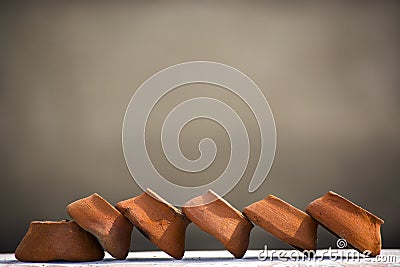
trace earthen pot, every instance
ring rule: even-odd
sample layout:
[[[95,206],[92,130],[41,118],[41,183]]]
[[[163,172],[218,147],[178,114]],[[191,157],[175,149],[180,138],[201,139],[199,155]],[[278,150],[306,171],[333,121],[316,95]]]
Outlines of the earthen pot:
[[[371,213],[351,202],[345,198],[331,191],[310,203],[306,210],[308,214],[309,214],[322,225],[339,237],[346,240],[350,245],[362,253],[368,253],[369,250],[371,256],[379,255],[381,250],[381,240],[380,227],[384,222],[384,221]]]
[[[73,221],[59,221],[55,222],[51,221],[33,221],[24,237],[19,244],[15,252],[15,256],[19,261],[30,262],[44,262],[60,260],[63,261],[95,261],[102,260],[104,256],[104,251],[96,238],[91,234],[80,227]]]
[[[120,212],[104,199],[96,193],[85,198],[75,201],[67,206],[67,212],[76,222],[80,227],[96,236],[102,247],[116,259],[125,259],[127,256],[130,248],[131,234],[133,226]]]
[[[185,249],[185,235],[186,229],[190,221],[181,211],[170,204],[148,188],[145,193],[133,198],[119,202],[116,207],[123,215],[131,221],[134,226],[159,248],[175,259],[180,259],[183,257]]]
[[[243,214],[253,222],[274,236],[300,250],[309,250],[316,251],[317,234],[317,226],[318,224],[312,217],[288,203],[270,194],[268,197],[250,205],[243,210]]]
[[[220,241],[230,253],[234,255],[235,258],[242,258],[248,248],[250,232],[254,225],[239,211],[232,206],[226,201],[211,190],[205,194],[195,198],[185,203],[182,210],[187,217],[202,230],[212,235]]]

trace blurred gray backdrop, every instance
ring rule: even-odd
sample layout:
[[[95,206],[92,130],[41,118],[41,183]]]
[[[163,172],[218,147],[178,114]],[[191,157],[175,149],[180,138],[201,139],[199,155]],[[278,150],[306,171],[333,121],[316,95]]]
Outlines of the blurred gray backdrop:
[[[276,121],[278,142],[275,161],[267,180],[257,192],[249,195],[247,188],[258,157],[259,136],[255,120],[247,106],[233,95],[217,87],[206,85],[183,86],[163,98],[150,117],[148,143],[152,159],[161,172],[177,183],[205,183],[217,177],[224,170],[230,150],[226,134],[220,126],[208,120],[197,120],[184,128],[181,137],[182,152],[192,160],[199,156],[197,145],[200,138],[211,137],[216,141],[219,150],[214,166],[202,173],[189,177],[171,167],[161,152],[160,129],[167,112],[178,103],[195,96],[211,96],[230,104],[244,118],[251,140],[252,154],[244,178],[225,198],[239,209],[272,193],[302,209],[311,201],[332,189],[384,219],[382,230],[384,248],[400,247],[399,181],[400,175],[400,1],[102,1],[0,1],[0,206],[0,252],[13,251],[24,234],[31,220],[58,220],[66,218],[65,205],[96,191],[112,203],[138,195],[142,192],[130,176],[124,161],[121,142],[122,121],[127,104],[138,86],[154,73],[173,64],[195,60],[216,61],[230,65],[244,72],[259,85],[270,104]],[[187,231],[187,249],[223,249],[222,245],[212,237],[191,225]],[[252,231],[250,249],[262,249],[266,243],[270,248],[287,248],[284,244],[257,227]],[[157,249],[135,229],[131,250],[150,250]],[[320,228],[319,247],[335,246],[335,238]]]

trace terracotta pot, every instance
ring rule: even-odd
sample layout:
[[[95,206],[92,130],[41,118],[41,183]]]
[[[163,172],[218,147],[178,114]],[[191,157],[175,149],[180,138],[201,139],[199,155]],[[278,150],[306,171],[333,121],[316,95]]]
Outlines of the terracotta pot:
[[[187,217],[202,230],[212,235],[220,241],[230,253],[234,255],[235,258],[242,258],[248,248],[250,232],[254,225],[239,211],[234,208],[230,204],[211,190],[205,194],[195,198],[185,203],[182,210]]]
[[[116,207],[123,215],[131,221],[134,226],[159,248],[175,259],[180,259],[183,257],[185,249],[185,235],[186,229],[190,221],[180,210],[174,207],[148,188],[142,195],[117,203]]]
[[[127,256],[130,248],[131,234],[133,226],[120,212],[99,195],[95,193],[88,197],[75,201],[67,206],[67,213],[75,220],[77,224],[85,230],[93,234],[98,240],[104,249],[117,259],[125,259]]]
[[[328,193],[310,203],[306,210],[310,215],[322,225],[339,237],[344,239],[353,247],[362,253],[367,250],[371,252],[371,256],[379,255],[381,250],[381,240],[380,227],[384,222],[383,220],[339,195],[333,192],[328,192]]]
[[[104,256],[104,251],[96,238],[91,234],[85,231],[72,221],[60,221],[56,222],[48,221],[32,221],[30,225],[29,229],[15,251],[15,256],[19,261],[32,262],[45,262],[58,260],[69,261],[93,261],[102,260]]]
[[[300,250],[316,250],[317,232],[317,222],[307,214],[286,202],[272,195],[270,195],[264,199],[250,205],[243,210],[243,214],[253,222],[274,236]]]

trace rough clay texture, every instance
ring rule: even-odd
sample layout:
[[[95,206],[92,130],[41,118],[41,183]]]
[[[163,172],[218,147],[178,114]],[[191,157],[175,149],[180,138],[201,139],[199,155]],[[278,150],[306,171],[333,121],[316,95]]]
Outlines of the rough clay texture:
[[[148,188],[146,192],[138,196],[118,203],[116,207],[122,214],[132,222],[134,226],[159,248],[177,260],[183,257],[185,249],[185,235],[186,229],[190,221],[180,210],[174,207]]]
[[[316,250],[317,232],[318,223],[309,215],[286,202],[270,194],[268,197],[250,205],[243,210],[243,214],[254,223],[258,225],[271,234],[281,240],[291,245],[300,250]]]
[[[371,256],[379,255],[381,250],[381,241],[380,226],[385,222],[379,218],[341,196],[333,192],[328,192],[328,193],[310,203],[306,210],[312,217],[329,230],[341,238],[345,239],[349,244],[361,252],[368,250],[371,252]]]
[[[202,230],[212,235],[220,241],[230,253],[234,255],[235,258],[242,258],[248,248],[250,232],[254,225],[240,212],[233,207],[227,202],[211,190],[205,194],[195,198],[185,203],[182,210],[187,217]]]
[[[102,260],[104,256],[104,252],[101,246],[95,237],[81,228],[74,221],[61,221],[57,222],[43,221],[33,221],[23,239],[22,239],[15,252],[15,256],[19,261],[32,262],[45,262],[58,260],[71,261],[93,261]]]
[[[75,220],[77,224],[85,230],[93,234],[98,240],[104,249],[117,259],[125,259],[127,256],[130,248],[131,234],[133,226],[120,212],[99,195],[95,193],[88,197],[75,201],[67,206],[67,213]]]

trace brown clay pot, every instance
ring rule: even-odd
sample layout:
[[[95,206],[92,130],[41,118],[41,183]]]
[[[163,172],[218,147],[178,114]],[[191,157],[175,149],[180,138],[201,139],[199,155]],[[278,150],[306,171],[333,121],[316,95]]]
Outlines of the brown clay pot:
[[[353,247],[362,253],[367,250],[371,252],[371,256],[379,255],[381,250],[381,240],[380,227],[384,222],[384,221],[362,208],[358,206],[341,196],[331,191],[310,203],[306,210],[308,214],[309,214],[322,225],[339,237],[344,239]]]
[[[187,217],[202,230],[212,235],[220,241],[230,253],[234,255],[235,258],[242,258],[248,248],[250,231],[253,227],[253,225],[241,212],[237,210],[226,201],[211,190],[205,194],[195,198],[185,203],[182,210]]]
[[[125,259],[127,256],[130,248],[131,234],[133,226],[120,212],[99,195],[95,193],[88,197],[75,201],[67,206],[67,213],[75,220],[77,224],[85,230],[93,234],[98,240],[104,249],[117,259]]]
[[[148,188],[146,192],[138,196],[118,203],[116,207],[123,215],[131,221],[134,226],[159,248],[175,259],[180,259],[183,257],[185,249],[185,235],[186,229],[190,221],[180,210],[174,207]]]
[[[19,261],[30,262],[44,262],[60,260],[65,261],[93,261],[102,260],[104,256],[104,252],[101,246],[95,237],[81,228],[74,221],[60,221],[56,222],[48,221],[33,221],[24,237],[19,244],[15,252],[15,256]]]
[[[268,197],[250,205],[243,210],[243,214],[253,222],[274,236],[300,250],[316,250],[317,232],[317,222],[307,214],[288,203],[270,194]]]

